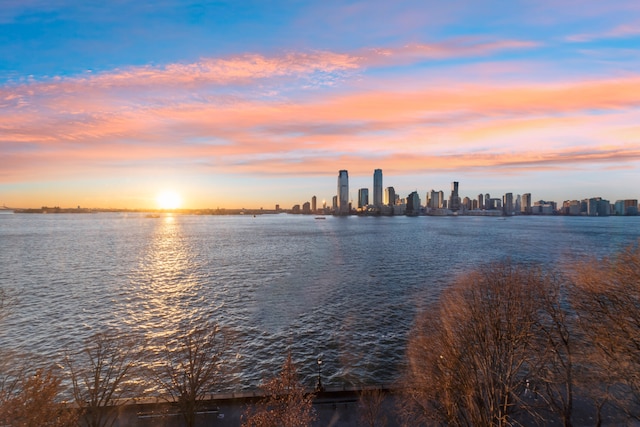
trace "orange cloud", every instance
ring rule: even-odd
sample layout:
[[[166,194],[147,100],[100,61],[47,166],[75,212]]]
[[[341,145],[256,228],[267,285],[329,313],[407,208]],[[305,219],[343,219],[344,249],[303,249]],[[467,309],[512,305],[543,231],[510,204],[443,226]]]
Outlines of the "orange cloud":
[[[296,95],[287,94],[277,79],[355,71],[381,63],[390,64],[416,58],[479,54],[493,50],[530,47],[529,43],[508,41],[487,43],[457,40],[438,47],[419,45],[360,54],[335,54],[328,52],[283,55],[271,58],[253,55],[221,60],[203,60],[194,64],[131,68],[97,75],[4,86],[0,91],[0,182],[13,182],[41,177],[78,175],[124,169],[173,167],[208,171],[214,168],[228,173],[309,174],[333,173],[336,164],[383,165],[389,171],[468,168],[537,168],[584,163],[636,162],[640,143],[635,137],[637,131],[628,129],[634,118],[626,117],[640,108],[640,77],[548,83],[464,83],[452,78],[436,87],[422,81],[404,82],[401,90],[393,81],[368,87],[366,77],[359,76],[357,86],[351,87],[346,80],[340,87],[325,91],[305,90],[305,80]],[[628,135],[619,141],[613,140],[612,135]]]

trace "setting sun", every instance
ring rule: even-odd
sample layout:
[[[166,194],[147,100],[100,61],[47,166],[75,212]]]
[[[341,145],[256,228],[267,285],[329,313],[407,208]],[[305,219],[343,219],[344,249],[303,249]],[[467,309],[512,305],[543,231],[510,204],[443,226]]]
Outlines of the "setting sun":
[[[160,209],[176,209],[181,207],[182,201],[181,196],[174,191],[163,191],[157,195],[156,200],[157,204]]]

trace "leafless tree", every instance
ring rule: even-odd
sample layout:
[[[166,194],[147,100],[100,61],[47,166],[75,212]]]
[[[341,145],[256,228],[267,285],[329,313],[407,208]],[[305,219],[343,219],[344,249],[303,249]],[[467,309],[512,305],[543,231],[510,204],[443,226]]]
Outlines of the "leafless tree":
[[[578,379],[586,380],[583,374],[586,361],[582,355],[585,349],[585,343],[578,331],[577,324],[577,313],[570,303],[570,296],[571,284],[555,274],[540,272],[541,303],[537,352],[540,358],[540,367],[535,384],[529,384],[525,391],[530,401],[540,399],[541,403],[555,412],[561,419],[565,427],[571,427],[574,403],[574,392]]]
[[[408,367],[405,381],[404,414],[410,416],[413,424],[444,424],[456,426],[503,426],[515,423],[514,413],[523,406],[521,400],[526,388],[526,380],[537,374],[539,359],[536,349],[536,327],[539,321],[540,279],[538,270],[519,266],[508,261],[484,267],[463,276],[442,295],[439,302],[431,307],[420,317],[411,333],[408,348]]]
[[[84,349],[78,353],[66,355],[66,363],[70,375],[74,400],[82,410],[82,418],[88,427],[101,427],[112,426],[116,420],[120,406],[133,397],[137,390],[133,375],[139,353],[136,341],[115,331],[94,334],[86,341]]]
[[[611,384],[604,395],[614,397],[612,401],[634,418],[640,419],[640,247],[638,243],[626,248],[614,256],[599,260],[594,259],[578,265],[575,270],[576,291],[573,297],[580,308],[582,331],[592,344],[592,365],[594,374],[600,382]],[[600,407],[604,396],[599,396]]]
[[[303,427],[310,426],[315,419],[315,415],[312,406],[314,394],[308,392],[299,381],[296,368],[289,353],[279,376],[269,381],[262,387],[267,395],[253,407],[249,407],[243,416],[242,427]]]
[[[365,388],[361,391],[358,404],[359,417],[362,424],[369,427],[383,427],[387,425],[387,418],[383,406],[387,394],[380,387],[368,387],[370,388]]]
[[[227,348],[228,343],[218,325],[207,322],[191,329],[181,328],[177,333],[166,339],[162,346],[162,357],[152,369],[152,374],[156,382],[171,402],[175,403],[181,412],[188,427],[194,427],[197,413],[203,406],[203,402],[207,396],[214,392],[219,383],[220,379],[223,354]]]
[[[60,402],[61,381],[53,369],[39,369],[32,374],[22,376],[18,382],[17,387],[0,408],[0,424],[15,427],[30,427],[34,426],[53,427],[67,427],[77,424],[77,411]]]

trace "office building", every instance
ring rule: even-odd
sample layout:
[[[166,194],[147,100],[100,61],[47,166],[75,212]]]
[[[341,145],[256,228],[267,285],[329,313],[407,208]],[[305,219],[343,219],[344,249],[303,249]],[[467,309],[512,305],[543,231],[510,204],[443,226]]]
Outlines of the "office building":
[[[382,195],[383,197],[383,184],[382,169],[375,169],[373,177],[373,205],[377,208],[381,207],[383,202]]]
[[[521,207],[520,212],[526,214],[531,214],[532,201],[531,200],[531,193],[526,193],[521,196]]]
[[[339,172],[337,184],[337,215],[349,215],[349,193],[348,174],[348,170],[340,170]]]
[[[460,208],[460,199],[458,191],[458,182],[452,182],[451,190],[451,194],[449,199],[448,208],[452,211],[458,211]]]
[[[513,215],[514,210],[513,201],[513,194],[511,193],[506,193],[503,197],[503,214],[509,216]]]
[[[312,197],[311,204],[311,210],[314,214],[317,210],[317,199],[315,195]]]
[[[384,204],[390,206],[392,206],[396,204],[396,195],[394,187],[387,187],[386,189],[385,187],[384,198]]]
[[[405,214],[411,216],[415,216],[420,214],[420,199],[417,191],[413,191],[415,192],[410,193],[406,201],[406,207]]]
[[[369,195],[368,188],[362,188],[358,190],[358,201],[357,206],[359,210],[366,208],[369,203]]]

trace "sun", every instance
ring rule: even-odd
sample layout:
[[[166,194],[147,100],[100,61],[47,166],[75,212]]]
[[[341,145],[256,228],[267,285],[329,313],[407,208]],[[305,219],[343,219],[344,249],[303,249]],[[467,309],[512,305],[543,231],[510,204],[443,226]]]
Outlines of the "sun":
[[[157,204],[160,209],[170,210],[177,209],[181,207],[182,201],[181,196],[177,192],[169,190],[165,190],[167,191],[163,191],[157,195],[156,200]]]

